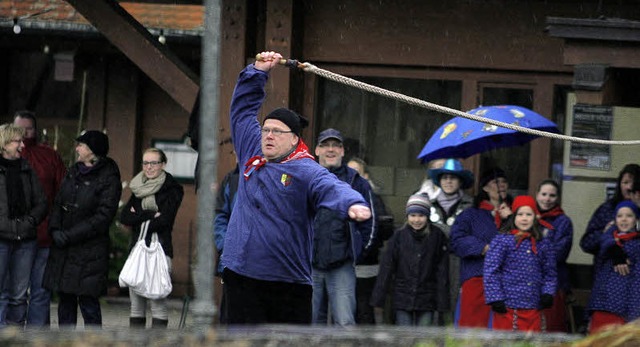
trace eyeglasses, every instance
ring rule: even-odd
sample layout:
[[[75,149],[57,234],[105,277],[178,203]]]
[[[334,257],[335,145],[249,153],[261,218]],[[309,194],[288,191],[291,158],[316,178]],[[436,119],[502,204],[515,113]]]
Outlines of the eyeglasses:
[[[142,163],[143,167],[146,166],[157,166],[163,163],[159,161],[143,161]]]
[[[293,131],[288,131],[277,129],[267,128],[263,127],[261,130],[262,135],[265,136],[271,133],[275,136],[280,136],[285,133],[293,133]]]

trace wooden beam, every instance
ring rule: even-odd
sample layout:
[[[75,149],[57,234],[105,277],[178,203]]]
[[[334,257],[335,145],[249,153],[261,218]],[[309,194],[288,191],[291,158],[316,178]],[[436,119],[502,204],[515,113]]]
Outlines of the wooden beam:
[[[293,14],[294,0],[272,0],[267,2],[266,12],[265,45],[265,50],[281,53],[286,58],[290,58],[292,51],[292,44],[291,40],[293,27]],[[290,102],[290,69],[279,67],[270,71],[270,78],[266,87],[268,96],[262,107],[262,111],[266,114],[279,107],[291,107]]]
[[[225,58],[220,62],[221,66],[220,77],[220,85],[219,134],[206,134],[203,136],[217,136],[219,142],[231,136],[229,114],[229,110],[234,89],[240,71],[244,68],[248,57],[254,57],[256,52],[252,51],[247,53],[246,48],[247,13],[248,9],[246,1],[228,0],[223,0],[222,13],[222,26],[221,51]],[[217,176],[221,182],[225,174],[236,167],[236,156],[231,142],[225,144],[221,144],[219,148]],[[216,289],[215,294],[219,293]]]
[[[636,69],[640,68],[640,44],[632,43],[598,42],[598,43],[567,40],[564,46],[564,63],[568,65],[591,64],[595,63],[600,64],[605,64],[610,67],[619,68],[631,68]]]
[[[198,77],[185,65],[166,47],[158,42],[148,31],[114,0],[66,0],[70,4],[116,47],[123,53],[142,71],[187,111],[191,112],[194,105],[199,88]]]

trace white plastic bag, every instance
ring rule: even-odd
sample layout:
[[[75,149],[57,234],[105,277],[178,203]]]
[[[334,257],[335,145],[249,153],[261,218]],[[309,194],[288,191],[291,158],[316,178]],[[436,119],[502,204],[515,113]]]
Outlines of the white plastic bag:
[[[139,295],[149,299],[158,299],[166,297],[172,292],[172,285],[167,260],[164,252],[156,233],[153,233],[149,247],[146,246],[145,239],[150,221],[145,221],[141,226],[140,235],[125,263],[119,277],[119,285],[122,287],[127,287]]]

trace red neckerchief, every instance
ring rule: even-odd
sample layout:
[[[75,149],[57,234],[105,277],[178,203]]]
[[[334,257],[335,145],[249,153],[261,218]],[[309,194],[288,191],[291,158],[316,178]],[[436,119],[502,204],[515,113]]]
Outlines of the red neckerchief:
[[[531,242],[531,246],[534,253],[537,254],[537,250],[536,241],[529,232],[526,232],[515,229],[514,229],[510,231],[512,235],[515,235],[516,244],[516,248],[518,248],[520,244],[521,244],[523,240],[529,238]]]
[[[295,149],[295,150],[282,160],[278,163],[285,163],[289,161],[307,158],[314,159],[314,157],[310,154],[307,146],[302,139],[299,139],[298,144]],[[245,169],[243,175],[246,181],[248,180],[251,174],[256,171],[267,163],[267,161],[263,156],[257,155],[250,158],[245,164]]]
[[[496,207],[493,205],[487,200],[483,200],[480,204],[479,207],[480,209],[489,211],[494,212],[494,222],[497,228],[500,229],[502,221],[499,213]]]
[[[640,233],[636,231],[637,232],[632,232],[620,233],[617,229],[613,232],[614,240],[615,240],[617,245],[623,248],[623,241],[625,242],[640,236]]]
[[[548,211],[542,212],[541,211],[540,218],[555,217],[559,216],[565,213],[560,206],[556,206]]]

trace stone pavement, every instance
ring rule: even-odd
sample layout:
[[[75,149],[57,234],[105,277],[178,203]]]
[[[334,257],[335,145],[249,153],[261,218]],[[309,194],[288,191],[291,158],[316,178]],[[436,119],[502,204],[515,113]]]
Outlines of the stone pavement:
[[[103,319],[103,329],[117,329],[129,327],[129,314],[130,302],[128,296],[118,296],[116,297],[105,297],[101,298],[101,307]],[[177,298],[168,298],[169,324],[169,329],[178,329],[182,315],[183,299]],[[51,306],[51,329],[58,329],[57,303],[53,302]],[[84,327],[81,313],[78,310],[78,330]],[[149,306],[147,306],[147,326],[151,327],[151,316]],[[188,313],[185,316],[185,326],[189,326],[193,320]]]

